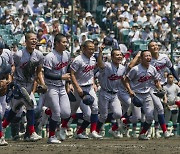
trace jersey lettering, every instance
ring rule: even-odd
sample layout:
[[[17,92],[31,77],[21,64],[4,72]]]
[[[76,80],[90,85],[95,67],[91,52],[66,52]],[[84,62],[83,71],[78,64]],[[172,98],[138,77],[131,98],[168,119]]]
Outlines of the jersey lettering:
[[[86,73],[94,69],[95,67],[95,65],[91,66],[87,65],[87,67],[86,65],[83,71],[83,72],[87,72]]]
[[[107,78],[110,80],[116,80],[124,78],[121,76],[115,75],[117,74],[113,74]]]
[[[158,71],[166,67],[166,64],[163,64],[165,65],[155,66],[155,67],[157,71]]]
[[[140,82],[144,82],[152,78],[152,76],[142,76],[137,80]]]
[[[59,63],[55,66],[55,70],[59,70],[67,66],[68,65],[68,61],[66,62],[62,63],[64,62],[60,63]]]
[[[20,67],[20,68],[24,68],[27,64],[29,62],[24,62]]]

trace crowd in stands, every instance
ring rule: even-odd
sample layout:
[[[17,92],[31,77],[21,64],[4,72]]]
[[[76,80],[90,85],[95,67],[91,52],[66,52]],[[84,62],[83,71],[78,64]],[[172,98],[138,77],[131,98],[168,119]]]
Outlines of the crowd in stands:
[[[79,49],[84,40],[89,39],[97,39],[98,43],[102,43],[103,38],[110,33],[114,33],[110,36],[116,38],[119,44],[125,44],[127,48],[133,51],[142,50],[146,48],[146,44],[151,40],[155,40],[158,41],[163,53],[170,54],[171,50],[171,26],[172,28],[172,41],[174,52],[178,51],[180,46],[179,39],[179,21],[180,23],[179,6],[178,1],[173,0],[173,18],[171,24],[171,2],[167,0],[105,0],[107,1],[99,0],[87,1],[79,0],[74,0],[73,9],[73,19],[71,14],[72,6],[71,1],[67,0],[23,0],[21,1],[16,0],[12,1],[0,1],[0,25],[1,23],[0,34],[5,42],[11,47],[16,43],[19,47],[24,45],[24,34],[28,31],[33,31],[38,34],[39,48],[42,52],[49,52],[53,45],[53,41],[54,35],[60,32],[64,34],[69,38],[70,44],[69,50],[74,53]],[[178,61],[178,55],[174,53],[176,62]],[[74,39],[70,39],[72,35]],[[73,42],[73,49],[71,46]]]

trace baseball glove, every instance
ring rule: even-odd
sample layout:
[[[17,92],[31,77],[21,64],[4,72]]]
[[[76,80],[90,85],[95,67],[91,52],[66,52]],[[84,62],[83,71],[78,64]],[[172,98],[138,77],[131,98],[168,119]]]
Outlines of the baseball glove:
[[[134,106],[138,107],[142,107],[143,105],[142,101],[136,96],[134,95],[131,99],[131,100],[134,105]]]
[[[82,100],[85,105],[92,105],[94,101],[94,97],[89,94],[88,92],[84,91],[83,90],[83,95]]]
[[[7,86],[6,81],[1,80],[0,83],[0,96],[2,96],[6,95],[7,91]]]
[[[163,98],[165,94],[165,90],[163,89],[159,89],[161,90],[156,90],[153,94],[160,98]]]
[[[47,86],[45,85],[38,85],[37,88],[36,92],[38,93],[42,93],[43,94],[47,92]]]

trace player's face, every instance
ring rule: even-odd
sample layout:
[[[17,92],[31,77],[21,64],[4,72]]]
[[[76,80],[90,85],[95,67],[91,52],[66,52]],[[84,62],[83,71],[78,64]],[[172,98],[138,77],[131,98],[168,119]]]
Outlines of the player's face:
[[[57,45],[58,51],[63,51],[67,49],[68,42],[66,37],[63,37],[58,43],[57,41]]]
[[[141,63],[145,65],[149,65],[149,64],[151,61],[152,57],[150,52],[149,51],[145,51],[142,56],[141,59]]]
[[[93,43],[88,43],[86,47],[84,47],[84,52],[83,50],[84,55],[88,57],[89,58],[93,55],[95,51],[95,47]]]
[[[37,36],[36,35],[32,33],[33,34],[29,34],[29,36],[26,40],[26,47],[31,50],[34,50],[36,48],[37,40]]]
[[[170,84],[172,84],[174,80],[174,79],[173,75],[169,75],[167,79],[167,82]]]
[[[154,54],[159,52],[159,48],[157,43],[155,42],[151,42],[149,46],[149,51],[153,54]]]
[[[120,64],[123,58],[123,56],[121,52],[122,51],[117,50],[113,52],[115,53],[112,55],[112,62],[116,64]]]

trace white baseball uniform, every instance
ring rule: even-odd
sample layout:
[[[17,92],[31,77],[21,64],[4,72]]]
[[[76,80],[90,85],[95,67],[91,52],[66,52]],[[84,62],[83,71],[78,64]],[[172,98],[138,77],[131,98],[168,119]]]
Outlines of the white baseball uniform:
[[[94,69],[96,65],[96,59],[93,57],[92,56],[89,60],[83,53],[75,58],[70,66],[73,71],[75,71],[75,75],[78,83],[82,89],[82,90],[87,92],[94,97],[94,103],[90,106],[85,105],[81,100],[82,100],[78,94],[76,88],[74,93],[77,101],[72,103],[71,104],[71,113],[74,114],[75,114],[79,106],[80,106],[81,109],[83,113],[84,118],[85,119],[83,120],[90,121],[91,114],[98,114],[98,108],[97,97],[93,87],[94,77]]]
[[[45,76],[45,82],[48,87],[48,90],[46,94],[45,95],[46,100],[45,101],[45,105],[51,109],[52,113],[52,119],[55,121],[59,121],[60,119],[60,117],[64,119],[69,118],[70,116],[71,111],[70,107],[70,103],[65,87],[65,80],[60,80],[62,79],[57,80],[47,79]],[[67,51],[63,51],[62,55],[55,50],[54,49],[51,53],[47,54],[44,60],[44,68],[45,68],[49,69],[52,73],[57,74],[58,74],[61,76],[67,73],[67,68],[70,62],[70,53]]]

